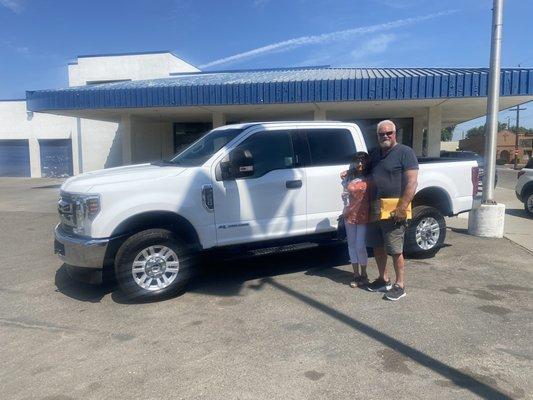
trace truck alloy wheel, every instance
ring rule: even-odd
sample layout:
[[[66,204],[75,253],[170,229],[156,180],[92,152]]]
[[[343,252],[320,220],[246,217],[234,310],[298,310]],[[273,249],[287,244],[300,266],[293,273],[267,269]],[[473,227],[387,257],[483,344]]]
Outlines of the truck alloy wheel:
[[[121,290],[129,297],[137,299],[158,299],[175,295],[184,290],[190,274],[190,264],[192,259],[187,246],[173,232],[163,229],[149,229],[135,234],[128,238],[122,245],[117,253],[115,260],[115,274]]]
[[[140,251],[135,258],[132,264],[132,274],[135,282],[143,289],[151,291],[163,289],[169,286],[177,278],[179,271],[179,262],[178,257],[173,250],[165,246],[159,245],[150,246]]]
[[[413,208],[413,218],[410,222],[405,235],[404,253],[409,254],[416,254],[426,256],[430,256],[436,253],[443,243],[446,235],[446,225],[445,220],[441,212],[436,208],[428,206],[418,206]]]
[[[430,250],[434,248],[438,242],[440,234],[440,228],[438,223],[436,219],[432,217],[425,217],[419,221],[419,222],[416,226],[416,241],[419,247],[424,250]]]

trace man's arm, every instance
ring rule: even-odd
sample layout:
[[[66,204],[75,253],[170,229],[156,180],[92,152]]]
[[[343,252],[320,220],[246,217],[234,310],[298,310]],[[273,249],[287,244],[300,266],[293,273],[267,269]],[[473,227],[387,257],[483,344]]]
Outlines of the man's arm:
[[[401,197],[397,207],[395,211],[395,220],[400,221],[406,219],[407,213],[406,213],[408,206],[411,202],[414,197],[416,190],[418,182],[417,183],[418,173],[418,169],[412,169],[404,172],[405,177],[407,182],[405,189]]]

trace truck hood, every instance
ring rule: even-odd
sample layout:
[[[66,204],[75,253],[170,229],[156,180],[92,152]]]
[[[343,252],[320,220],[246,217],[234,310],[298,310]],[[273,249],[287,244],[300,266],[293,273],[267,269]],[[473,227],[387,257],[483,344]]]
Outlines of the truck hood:
[[[116,184],[130,182],[137,182],[149,180],[152,181],[171,176],[176,176],[183,172],[186,168],[181,167],[174,165],[163,164],[159,165],[149,164],[140,164],[93,171],[70,178],[64,182],[61,188],[62,191],[80,193],[84,193],[88,192],[92,189],[101,185]]]

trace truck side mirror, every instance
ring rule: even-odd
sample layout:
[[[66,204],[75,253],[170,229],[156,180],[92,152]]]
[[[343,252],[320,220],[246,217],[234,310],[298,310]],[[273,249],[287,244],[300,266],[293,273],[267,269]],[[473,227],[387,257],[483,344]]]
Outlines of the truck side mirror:
[[[222,180],[232,180],[252,176],[254,172],[253,156],[249,150],[240,148],[237,148],[221,161],[220,168],[221,176]]]

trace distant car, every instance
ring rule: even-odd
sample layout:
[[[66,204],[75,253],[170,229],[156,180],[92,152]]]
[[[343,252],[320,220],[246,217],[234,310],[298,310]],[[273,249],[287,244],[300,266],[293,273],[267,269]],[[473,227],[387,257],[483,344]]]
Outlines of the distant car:
[[[444,150],[440,152],[440,157],[451,158],[459,158],[469,160],[476,160],[480,169],[479,172],[479,176],[480,190],[481,188],[483,179],[484,165],[485,164],[484,159],[481,155],[472,151],[446,151]],[[496,186],[498,181],[498,173],[496,169],[495,177],[495,181],[494,186]]]
[[[524,168],[518,172],[518,178],[515,190],[516,195],[519,200],[524,203],[524,207],[531,217],[533,217],[533,158],[530,158],[528,162]]]

